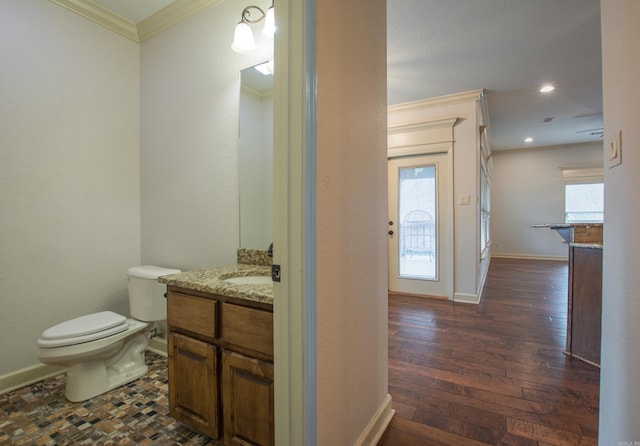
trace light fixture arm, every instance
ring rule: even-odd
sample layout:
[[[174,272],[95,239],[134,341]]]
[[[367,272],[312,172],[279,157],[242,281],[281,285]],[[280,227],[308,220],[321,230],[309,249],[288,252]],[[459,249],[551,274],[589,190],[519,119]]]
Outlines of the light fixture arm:
[[[244,8],[242,12],[241,18],[241,22],[248,23],[258,23],[266,17],[266,14],[260,7],[251,5]],[[255,10],[259,15],[259,17],[254,19],[251,18],[252,10]]]
[[[234,33],[234,38],[231,47],[234,51],[240,54],[250,54],[256,47],[254,37],[250,25],[258,23],[264,20],[265,23],[262,34],[272,39],[275,32],[275,24],[273,2],[271,6],[266,12],[258,6],[251,5],[244,8],[241,15],[241,19],[236,26]]]

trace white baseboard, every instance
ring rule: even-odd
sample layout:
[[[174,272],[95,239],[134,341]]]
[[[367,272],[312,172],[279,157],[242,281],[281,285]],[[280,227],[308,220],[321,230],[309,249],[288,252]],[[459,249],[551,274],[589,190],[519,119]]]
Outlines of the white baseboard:
[[[387,395],[378,409],[356,442],[354,446],[375,446],[381,438],[395,413],[391,406],[392,398],[388,393]]]
[[[67,368],[63,366],[54,366],[42,364],[38,364],[0,376],[0,394],[7,393],[57,375],[66,372]],[[149,340],[148,350],[163,356],[167,356],[167,341],[163,338],[156,337]]]
[[[166,357],[168,353],[167,342],[166,338],[157,337],[149,338],[148,350],[149,350],[155,353]]]
[[[38,364],[0,376],[0,394],[8,393],[9,392],[43,380],[50,377],[55,376],[66,371],[66,367],[60,366],[54,366],[42,364]]]
[[[474,304],[478,304],[481,297],[477,294],[464,293],[460,293],[456,292],[455,294],[454,292],[454,302],[470,303]]]
[[[492,251],[491,256],[493,258],[509,258],[513,259],[534,260],[541,260],[564,261],[568,261],[568,256],[553,256],[539,255],[504,253],[493,253]]]

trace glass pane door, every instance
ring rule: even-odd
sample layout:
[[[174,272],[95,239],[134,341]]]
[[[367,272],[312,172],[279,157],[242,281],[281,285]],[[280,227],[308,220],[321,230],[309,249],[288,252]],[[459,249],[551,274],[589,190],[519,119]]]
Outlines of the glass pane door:
[[[396,293],[451,298],[451,265],[452,253],[450,203],[452,199],[449,192],[449,163],[447,154],[437,153],[407,157],[395,158],[388,161],[389,217],[389,290]]]
[[[437,197],[436,168],[432,165],[399,168],[398,180],[398,208],[399,242],[398,246],[399,270],[399,276],[403,278],[419,278],[425,280],[437,280],[437,235]]]

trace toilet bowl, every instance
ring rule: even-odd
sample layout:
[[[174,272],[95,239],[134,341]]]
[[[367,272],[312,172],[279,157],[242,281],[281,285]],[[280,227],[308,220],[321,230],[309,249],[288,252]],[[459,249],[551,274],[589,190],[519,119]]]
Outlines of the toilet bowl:
[[[157,278],[161,276],[180,272],[180,270],[150,266],[141,266],[128,269],[128,287],[131,318],[109,311],[104,311],[75,318],[56,325],[43,331],[37,342],[37,358],[45,364],[68,366],[65,395],[68,400],[74,402],[84,401],[132,381],[146,374],[148,369],[144,357],[148,342],[148,332],[153,322],[166,320],[166,312],[165,285],[158,283]]]

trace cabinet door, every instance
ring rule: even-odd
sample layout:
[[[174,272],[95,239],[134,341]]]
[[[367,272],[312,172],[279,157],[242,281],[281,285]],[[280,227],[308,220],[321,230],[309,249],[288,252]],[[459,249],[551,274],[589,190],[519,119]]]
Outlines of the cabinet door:
[[[571,354],[592,364],[600,365],[601,337],[602,290],[602,250],[589,248],[573,247],[570,250],[570,325],[569,350]]]
[[[273,387],[274,379],[273,364],[244,356],[230,351],[222,350],[222,387],[224,430],[224,443],[228,446],[273,446],[275,441],[273,411],[274,413],[274,394]]]
[[[217,366],[216,347],[210,344],[172,332],[169,337],[169,400],[170,414],[192,428],[213,438],[219,438],[219,402],[217,382]]]

